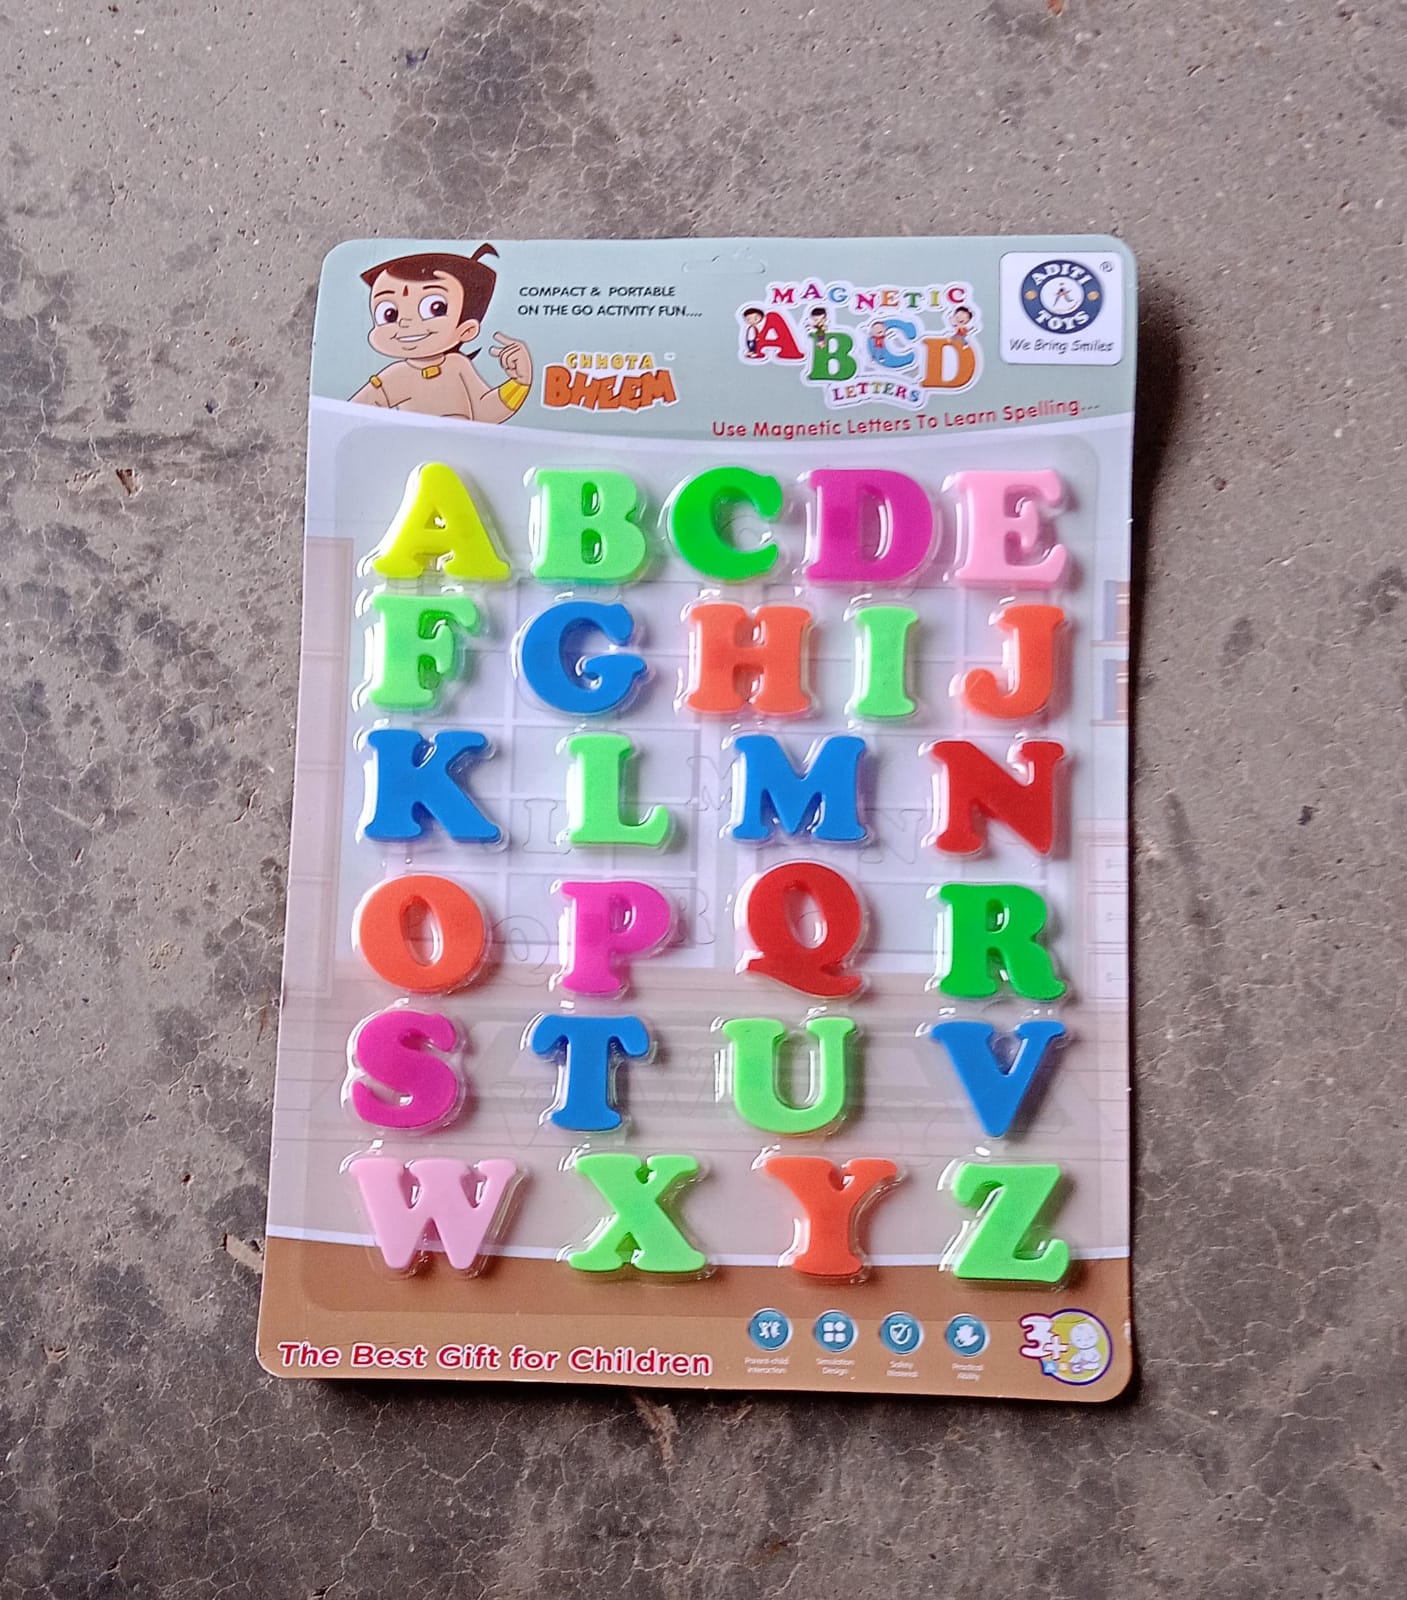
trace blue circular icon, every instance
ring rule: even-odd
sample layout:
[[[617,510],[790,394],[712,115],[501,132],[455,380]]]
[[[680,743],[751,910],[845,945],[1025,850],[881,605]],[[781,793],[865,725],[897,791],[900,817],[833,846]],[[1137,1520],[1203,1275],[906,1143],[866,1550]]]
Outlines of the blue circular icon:
[[[880,1324],[879,1335],[882,1342],[889,1350],[898,1355],[905,1355],[917,1350],[923,1341],[924,1331],[919,1320],[907,1312],[895,1312],[886,1316]]]
[[[813,1328],[813,1334],[816,1341],[823,1349],[834,1352],[848,1350],[854,1343],[857,1336],[857,1329],[853,1320],[844,1312],[830,1309],[817,1318]]]
[[[755,1345],[766,1351],[775,1351],[784,1347],[791,1339],[792,1329],[789,1319],[776,1308],[766,1308],[755,1312],[748,1324],[748,1334]]]
[[[989,1333],[985,1324],[977,1317],[961,1313],[950,1320],[945,1331],[945,1339],[950,1348],[958,1355],[966,1357],[975,1357],[984,1351],[989,1341]]]
[[[1063,334],[1078,332],[1088,327],[1096,317],[1104,302],[1103,287],[1093,273],[1079,263],[1064,259],[1051,259],[1038,264],[1025,275],[1020,288],[1020,304],[1030,320],[1045,331]]]

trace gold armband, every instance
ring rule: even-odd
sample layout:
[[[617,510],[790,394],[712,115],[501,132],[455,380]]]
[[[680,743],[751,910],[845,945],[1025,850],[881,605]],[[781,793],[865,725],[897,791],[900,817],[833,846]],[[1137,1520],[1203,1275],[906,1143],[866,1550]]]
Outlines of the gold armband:
[[[514,379],[508,379],[497,388],[497,394],[510,411],[515,412],[521,407],[529,392],[529,386]]]

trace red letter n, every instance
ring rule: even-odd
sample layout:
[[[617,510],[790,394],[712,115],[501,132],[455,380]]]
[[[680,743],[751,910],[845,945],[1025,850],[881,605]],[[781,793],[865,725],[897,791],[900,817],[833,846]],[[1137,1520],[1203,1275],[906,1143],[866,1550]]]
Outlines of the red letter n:
[[[959,855],[978,853],[987,845],[987,821],[1002,821],[1039,854],[1050,855],[1056,836],[1056,778],[1066,753],[1058,741],[1025,741],[1012,748],[1013,761],[1030,776],[1017,776],[966,740],[935,742],[930,752],[940,767],[936,798],[938,822],[932,842],[939,851]]]

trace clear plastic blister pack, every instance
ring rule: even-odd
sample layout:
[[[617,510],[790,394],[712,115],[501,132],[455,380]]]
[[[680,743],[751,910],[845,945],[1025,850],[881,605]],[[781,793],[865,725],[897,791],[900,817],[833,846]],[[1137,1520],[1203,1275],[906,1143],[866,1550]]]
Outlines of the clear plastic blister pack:
[[[344,244],[327,259],[319,296],[310,420],[304,628],[288,921],[260,1357],[273,1372],[1109,1398],[1130,1375],[1126,891],[1128,512],[1134,336],[1134,268],[1111,239]]]

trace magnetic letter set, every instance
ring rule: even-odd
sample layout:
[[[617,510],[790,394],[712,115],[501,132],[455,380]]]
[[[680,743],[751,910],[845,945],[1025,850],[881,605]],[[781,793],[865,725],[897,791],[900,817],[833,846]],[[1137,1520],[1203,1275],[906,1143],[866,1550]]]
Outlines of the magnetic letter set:
[[[276,1373],[1108,1399],[1131,1373],[1127,1001],[1128,524],[1135,334],[1134,262],[1112,238],[353,242],[324,264],[314,336],[299,721],[260,1360]]]

